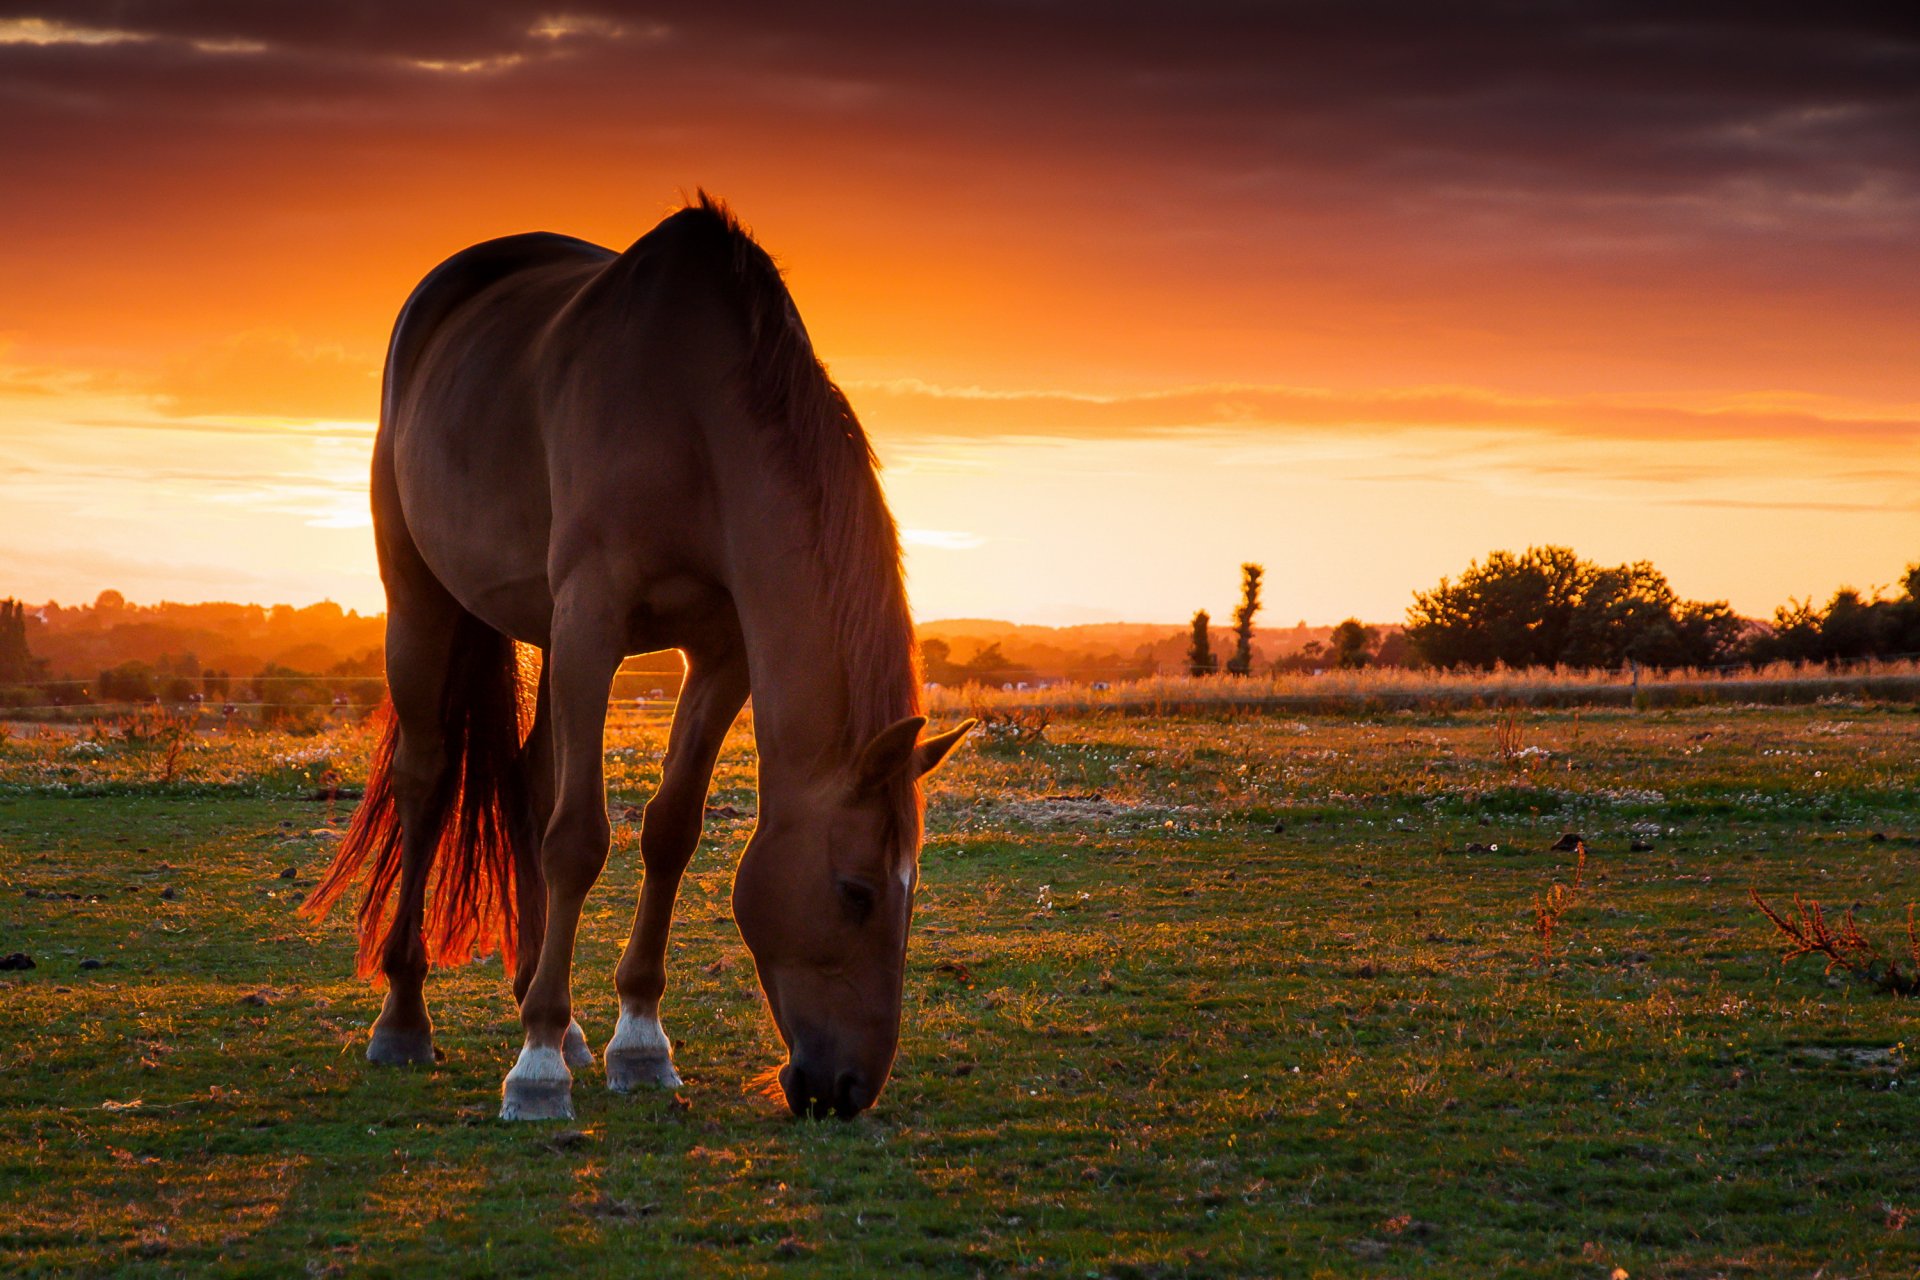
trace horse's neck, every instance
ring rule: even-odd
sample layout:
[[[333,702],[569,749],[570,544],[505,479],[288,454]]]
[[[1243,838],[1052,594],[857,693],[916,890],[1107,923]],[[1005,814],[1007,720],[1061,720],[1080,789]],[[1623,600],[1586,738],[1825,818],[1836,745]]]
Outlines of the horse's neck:
[[[820,515],[763,448],[732,453],[737,467],[722,480],[731,516],[731,586],[747,649],[753,697],[755,733],[765,779],[815,781],[846,769],[869,737],[885,725],[849,725],[851,716],[874,717],[874,692],[901,683],[898,671],[849,671],[847,646],[856,640],[845,631],[882,621],[864,618],[848,623],[836,618],[834,601],[847,595],[834,589],[836,574],[874,575],[873,581],[899,591],[898,563],[868,564],[859,559],[874,548],[821,547],[816,532]],[[870,688],[849,689],[849,678],[882,682]],[[910,664],[910,653],[883,655]],[[869,654],[860,661],[878,661],[882,655]],[[738,465],[748,457],[761,465]]]
[[[777,603],[741,611],[752,686],[754,734],[764,778],[805,783],[848,763],[848,702],[844,667],[822,599],[804,602],[792,600],[785,609]],[[812,595],[812,586],[796,584],[800,591]]]
[[[754,522],[758,531],[736,555],[731,588],[744,639],[752,689],[754,731],[764,779],[781,782],[805,782],[845,764],[849,707],[846,668],[831,612],[828,567],[814,548],[808,520],[788,503],[768,503]]]

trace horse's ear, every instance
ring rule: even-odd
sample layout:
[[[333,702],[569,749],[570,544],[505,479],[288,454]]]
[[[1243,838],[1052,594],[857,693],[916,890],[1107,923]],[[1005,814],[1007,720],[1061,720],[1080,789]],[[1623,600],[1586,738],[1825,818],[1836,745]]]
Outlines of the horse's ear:
[[[977,720],[970,718],[948,731],[920,741],[914,749],[913,758],[913,769],[916,777],[924,776],[939,766],[964,736],[978,724]]]
[[[917,737],[926,724],[925,716],[912,716],[901,720],[880,731],[862,750],[855,770],[856,786],[859,791],[871,791],[883,785],[906,770],[915,759]]]

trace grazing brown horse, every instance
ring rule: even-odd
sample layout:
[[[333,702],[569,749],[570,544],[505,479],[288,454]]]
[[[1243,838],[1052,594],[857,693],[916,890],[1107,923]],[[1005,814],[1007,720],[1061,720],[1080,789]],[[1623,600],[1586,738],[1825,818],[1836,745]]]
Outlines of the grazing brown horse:
[[[513,973],[526,1044],[503,1084],[503,1119],[570,1117],[572,1072],[594,1060],[571,1010],[570,967],[582,906],[609,853],[602,743],[611,682],[624,656],[677,647],[688,665],[657,792],[645,809],[640,849],[645,873],[630,941],[615,973],[621,1013],[604,1058],[609,1088],[680,1084],[659,1018],[668,930],[677,887],[700,834],[708,785],[724,735],[752,690],[759,766],[759,819],[737,871],[732,906],[788,1056],[778,1081],[793,1112],[852,1116],[879,1097],[897,1050],[907,935],[922,831],[920,778],[942,760],[971,724],[925,739],[897,538],[863,429],[819,362],[775,265],[723,207],[704,194],[621,253],[551,233],[495,239],[459,253],[428,274],[403,307],[390,343],[371,480],[375,536],[388,599],[387,668],[394,715],[346,841],[306,908],[319,916],[364,874],[359,969],[389,983],[367,1052],[374,1063],[430,1062],[435,1057],[422,985],[428,968],[499,946]],[[516,641],[543,651],[529,725],[524,720]]]

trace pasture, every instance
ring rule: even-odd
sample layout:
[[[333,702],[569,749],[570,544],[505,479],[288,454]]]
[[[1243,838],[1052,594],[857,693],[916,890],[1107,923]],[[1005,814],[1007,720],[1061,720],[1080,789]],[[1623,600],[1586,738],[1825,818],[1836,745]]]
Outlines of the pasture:
[[[1911,1275],[1920,1256],[1920,1008],[1781,954],[1747,889],[1857,909],[1863,929],[1903,953],[1906,902],[1920,898],[1920,714],[1910,707],[1834,701],[1817,706],[1388,713],[1365,717],[1058,715],[1038,733],[1010,718],[933,777],[900,1060],[881,1104],[854,1122],[802,1123],[744,1087],[779,1051],[727,908],[731,867],[753,823],[751,725],[737,726],[721,762],[707,832],[678,905],[664,1018],[687,1083],[677,1094],[611,1097],[594,1068],[577,1075],[574,1123],[506,1126],[493,1118],[520,1032],[497,961],[434,974],[427,986],[446,1060],[433,1069],[375,1070],[360,1058],[378,995],[354,979],[345,915],[316,927],[295,915],[351,805],[311,796],[364,772],[368,733],[0,740],[0,951],[29,953],[34,969],[0,974],[0,1268],[22,1274],[714,1275],[718,1274],[1160,1276],[1490,1274],[1556,1276]],[[611,735],[615,854],[586,911],[576,967],[575,1010],[597,1052],[612,1029],[612,973],[640,876],[634,813],[656,778],[664,726],[641,721]],[[1585,836],[1587,857],[1549,848],[1566,831]]]

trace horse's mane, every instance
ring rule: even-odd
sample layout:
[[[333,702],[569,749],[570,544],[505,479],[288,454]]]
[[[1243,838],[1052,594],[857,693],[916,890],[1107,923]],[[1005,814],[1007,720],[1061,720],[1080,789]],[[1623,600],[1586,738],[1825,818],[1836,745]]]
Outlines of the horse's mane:
[[[733,271],[748,318],[751,350],[747,379],[752,411],[773,438],[779,456],[817,514],[815,553],[824,575],[829,614],[837,636],[847,701],[846,748],[855,754],[882,729],[921,710],[913,626],[902,579],[899,538],[876,476],[879,462],[850,404],[819,360],[777,266],[725,204],[702,190],[681,216],[710,216],[719,223],[731,243]],[[909,836],[918,842],[920,790],[908,776],[893,797],[901,818],[912,817]]]

